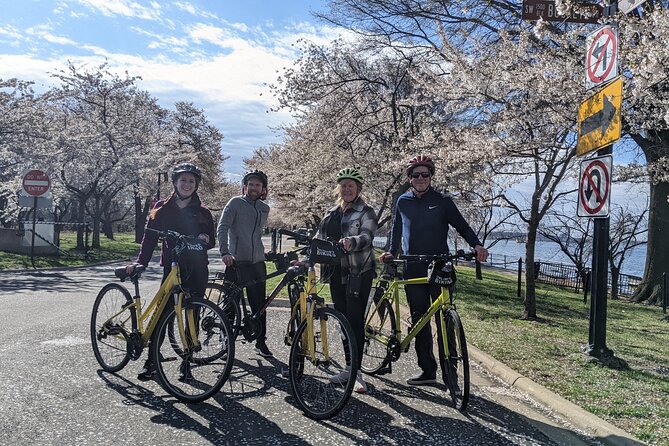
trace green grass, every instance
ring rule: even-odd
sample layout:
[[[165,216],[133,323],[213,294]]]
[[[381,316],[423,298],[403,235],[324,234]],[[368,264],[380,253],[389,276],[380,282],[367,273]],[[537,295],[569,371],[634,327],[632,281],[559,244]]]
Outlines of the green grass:
[[[81,252],[76,252],[76,232],[62,232],[60,249],[66,253],[55,256],[34,256],[35,266],[39,268],[48,268],[74,266],[79,266],[109,260],[115,260],[135,258],[139,250],[139,244],[134,242],[134,234],[125,233],[121,234],[115,234],[115,240],[110,240],[101,235],[101,247],[97,249],[91,249],[88,261],[83,256]],[[0,270],[32,268],[30,256],[4,252],[0,252]]]
[[[608,300],[606,344],[615,353],[616,363],[604,363],[596,361],[581,352],[581,347],[588,342],[589,318],[589,304],[583,304],[582,295],[549,286],[540,285],[537,289],[537,313],[539,321],[520,320],[523,309],[523,299],[516,297],[516,282],[513,276],[484,270],[484,281],[475,281],[473,268],[459,267],[457,304],[463,319],[468,341],[515,370],[598,416],[631,433],[641,440],[654,444],[669,445],[669,333],[669,324],[659,307],[650,307],[619,300]]]

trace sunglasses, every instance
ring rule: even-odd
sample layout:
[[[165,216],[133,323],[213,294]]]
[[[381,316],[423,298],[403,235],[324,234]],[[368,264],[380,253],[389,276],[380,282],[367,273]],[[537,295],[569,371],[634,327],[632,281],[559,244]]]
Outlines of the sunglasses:
[[[431,176],[432,175],[428,172],[416,172],[410,174],[410,177],[415,179],[420,177],[425,178],[427,178]]]

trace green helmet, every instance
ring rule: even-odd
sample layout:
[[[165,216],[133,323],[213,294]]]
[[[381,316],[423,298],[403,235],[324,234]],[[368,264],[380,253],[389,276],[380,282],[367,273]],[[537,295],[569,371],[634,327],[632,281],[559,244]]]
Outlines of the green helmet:
[[[337,182],[338,182],[344,179],[351,179],[363,184],[364,182],[363,176],[361,174],[356,168],[352,167],[348,167],[341,169],[338,173],[336,178]]]

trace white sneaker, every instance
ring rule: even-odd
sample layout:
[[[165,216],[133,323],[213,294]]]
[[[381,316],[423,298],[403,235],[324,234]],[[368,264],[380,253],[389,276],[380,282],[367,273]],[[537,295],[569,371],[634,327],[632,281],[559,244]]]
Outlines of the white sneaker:
[[[363,377],[361,372],[358,372],[356,380],[354,387],[354,391],[357,393],[363,394],[367,392],[367,384],[364,382]]]
[[[344,384],[348,382],[350,378],[350,370],[347,369],[343,371],[336,375],[331,376],[328,378],[330,382],[330,383],[337,384]]]

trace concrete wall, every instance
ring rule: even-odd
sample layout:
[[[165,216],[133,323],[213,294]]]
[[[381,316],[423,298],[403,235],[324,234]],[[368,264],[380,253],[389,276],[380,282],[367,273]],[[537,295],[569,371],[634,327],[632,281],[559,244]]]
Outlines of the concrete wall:
[[[29,230],[22,231],[12,228],[0,228],[0,251],[29,255],[31,250],[32,232]],[[53,255],[58,253],[57,247],[53,246],[36,236],[34,252],[37,255]],[[36,233],[53,243],[54,239],[54,226],[50,224],[44,224],[36,223]]]

